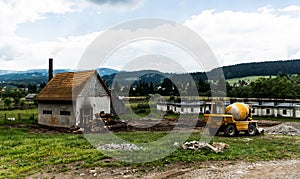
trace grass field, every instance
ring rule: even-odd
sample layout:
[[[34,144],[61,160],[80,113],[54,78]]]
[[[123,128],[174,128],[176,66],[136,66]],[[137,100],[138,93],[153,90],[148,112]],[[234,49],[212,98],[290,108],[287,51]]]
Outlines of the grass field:
[[[238,82],[239,80],[243,80],[247,82],[248,83],[249,83],[256,80],[256,79],[261,78],[269,78],[269,76],[247,76],[249,77],[235,78],[231,79],[227,79],[226,82],[227,82],[231,85],[233,85],[233,84]]]
[[[83,135],[75,134],[39,134],[29,133],[29,129],[0,127],[0,178],[9,178],[24,177],[39,172],[53,172],[53,168],[58,168],[58,172],[64,172],[83,168],[104,167],[112,167],[129,166],[137,168],[146,167],[151,169],[178,162],[188,163],[192,162],[218,160],[242,160],[246,161],[279,159],[300,158],[299,148],[300,142],[300,137],[266,135],[251,137],[252,140],[246,140],[250,137],[243,136],[228,138],[220,136],[214,138],[213,141],[224,142],[230,145],[230,149],[226,150],[222,153],[216,154],[207,150],[197,151],[178,149],[167,157],[156,161],[142,164],[134,164],[112,160],[107,156],[94,149],[92,145],[85,139]],[[132,143],[142,143],[157,140],[168,133],[165,132],[118,132],[116,135]],[[199,133],[193,133],[188,140],[199,140]]]
[[[38,110],[36,107],[35,109],[17,110],[10,110],[0,111],[0,124],[32,124],[37,123],[38,114]],[[8,118],[15,118],[15,120],[13,121],[6,120],[4,119],[5,117]]]

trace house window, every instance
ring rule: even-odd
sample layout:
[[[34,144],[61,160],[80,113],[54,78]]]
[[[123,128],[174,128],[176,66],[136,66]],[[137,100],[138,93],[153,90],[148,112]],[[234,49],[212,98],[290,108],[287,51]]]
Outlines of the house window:
[[[43,110],[43,114],[52,114],[52,111],[50,110]]]
[[[194,112],[194,108],[191,108],[191,112],[193,113]]]
[[[182,112],[184,112],[184,108],[182,106],[181,111]]]
[[[255,113],[255,108],[253,108],[252,111],[252,113]]]
[[[287,115],[287,110],[284,109],[283,111],[283,115]]]
[[[70,111],[60,111],[60,115],[70,115]]]
[[[176,107],[174,107],[174,111],[176,112]]]
[[[266,109],[266,113],[269,114],[270,114],[270,109]]]

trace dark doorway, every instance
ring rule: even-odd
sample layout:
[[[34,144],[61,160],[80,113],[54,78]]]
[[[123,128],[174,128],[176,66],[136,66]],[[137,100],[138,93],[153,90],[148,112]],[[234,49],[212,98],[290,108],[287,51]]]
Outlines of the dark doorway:
[[[91,108],[81,108],[80,111],[80,127],[82,127],[86,129],[87,128],[89,128],[90,124],[91,124],[93,115],[92,113],[93,109]]]

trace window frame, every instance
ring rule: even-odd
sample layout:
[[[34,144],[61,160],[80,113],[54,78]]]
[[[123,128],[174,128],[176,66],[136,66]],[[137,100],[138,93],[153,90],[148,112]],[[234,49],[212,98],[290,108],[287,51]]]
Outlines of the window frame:
[[[43,114],[46,115],[52,115],[52,110],[43,110]]]
[[[60,115],[65,116],[70,116],[71,114],[71,112],[69,111],[60,111]]]

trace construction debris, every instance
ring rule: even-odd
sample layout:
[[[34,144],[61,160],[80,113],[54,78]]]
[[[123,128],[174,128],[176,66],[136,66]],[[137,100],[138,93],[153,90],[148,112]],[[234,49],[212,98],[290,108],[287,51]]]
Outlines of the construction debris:
[[[113,119],[113,118],[114,117],[109,114],[102,113],[99,113],[95,114],[95,116],[96,117],[83,124],[81,128],[76,131],[73,132],[76,133],[82,132],[87,133],[91,133],[89,132],[96,133],[107,132],[107,129],[110,130],[116,131],[125,129],[127,128],[127,124],[125,121]]]
[[[274,126],[267,129],[265,130],[270,134],[280,134],[294,136],[300,136],[300,124],[296,123],[295,123],[289,122],[291,123],[285,123]]]
[[[137,146],[134,144],[125,143],[121,144],[115,144],[111,143],[113,144],[107,144],[101,145],[98,147],[96,148],[99,150],[117,150],[126,151],[141,150],[142,148]]]
[[[221,142],[213,142],[211,146],[209,143],[208,143],[201,141],[203,142],[199,141],[191,141],[189,142],[185,142],[182,146],[183,149],[196,150],[205,149],[209,149],[216,153],[223,152],[224,149],[229,149],[229,145],[225,143]]]

